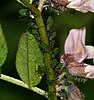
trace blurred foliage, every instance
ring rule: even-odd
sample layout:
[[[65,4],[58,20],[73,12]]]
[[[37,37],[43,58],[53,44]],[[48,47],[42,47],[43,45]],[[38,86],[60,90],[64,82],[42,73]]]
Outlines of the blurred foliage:
[[[8,56],[6,61],[2,67],[2,73],[6,74],[13,77],[18,78],[20,79],[16,70],[15,65],[15,60],[18,44],[21,34],[27,29],[28,23],[28,19],[24,18],[19,15],[19,10],[24,7],[21,6],[21,5],[16,2],[16,0],[0,0],[0,22],[2,26],[8,46]],[[57,32],[56,45],[59,46],[61,54],[59,55],[63,54],[64,44],[64,42],[68,34],[69,30],[73,28],[77,28],[86,27],[87,31],[86,42],[86,44],[89,44],[94,46],[94,29],[93,31],[94,23],[94,14],[90,13],[83,14],[79,12],[73,13],[75,14],[71,13],[65,12],[59,15],[58,15],[55,13],[44,10],[43,9],[43,14],[44,20],[45,20],[47,16],[53,16],[55,22],[54,25],[53,30],[55,30]],[[0,100],[27,100],[31,99],[38,100],[46,100],[45,98],[33,92],[26,89],[20,87],[7,82],[3,81],[0,80]],[[82,92],[83,92],[85,96],[85,100],[94,100],[93,90],[94,88],[94,80],[90,80],[85,83],[82,83],[76,82],[78,86],[79,86]],[[38,87],[44,88],[43,87],[46,83],[45,84],[44,78]]]

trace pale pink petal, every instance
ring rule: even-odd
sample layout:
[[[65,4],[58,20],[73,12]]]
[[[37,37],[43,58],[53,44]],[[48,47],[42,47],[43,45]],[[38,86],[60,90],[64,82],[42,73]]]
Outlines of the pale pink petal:
[[[92,46],[86,46],[86,48],[88,52],[87,60],[88,59],[93,59],[94,62],[94,47]]]
[[[65,50],[65,54],[74,54],[75,59],[79,62],[83,61],[86,57],[87,55],[87,51],[85,47],[85,39],[86,29],[84,28],[80,29],[74,29],[70,30],[69,34],[65,42],[65,48],[64,46]]]
[[[87,11],[94,12],[94,0],[73,0],[66,6],[69,8],[76,9],[74,10],[80,11],[84,13],[89,12]]]
[[[90,65],[86,65],[88,66],[85,68],[86,77],[89,78],[94,78],[94,66]]]

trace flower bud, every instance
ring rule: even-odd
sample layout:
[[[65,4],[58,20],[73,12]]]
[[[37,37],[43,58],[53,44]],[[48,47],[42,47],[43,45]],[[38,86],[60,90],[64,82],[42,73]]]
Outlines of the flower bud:
[[[73,85],[68,86],[67,90],[67,94],[68,100],[84,100],[84,98],[81,93],[78,87],[72,84]]]

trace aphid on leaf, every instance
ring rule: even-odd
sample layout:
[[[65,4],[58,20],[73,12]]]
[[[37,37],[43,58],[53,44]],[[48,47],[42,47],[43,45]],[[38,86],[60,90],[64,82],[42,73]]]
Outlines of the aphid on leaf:
[[[65,54],[63,54],[60,58],[60,62],[65,64],[65,66],[69,74],[76,77],[90,78],[94,78],[94,66],[92,65],[87,64],[83,63],[84,59],[89,59],[93,58],[94,61],[94,47],[90,46],[85,46],[85,39],[86,29],[84,28],[81,29],[73,29],[70,31],[68,36],[65,42],[65,48],[64,46],[65,50]],[[89,49],[92,47],[92,50]]]

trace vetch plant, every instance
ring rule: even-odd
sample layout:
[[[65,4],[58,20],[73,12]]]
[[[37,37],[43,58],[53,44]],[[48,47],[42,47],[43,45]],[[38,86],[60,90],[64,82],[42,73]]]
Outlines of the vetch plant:
[[[21,16],[29,18],[28,28],[27,28],[26,32],[23,33],[20,38],[17,52],[16,57],[16,68],[21,80],[16,79],[12,77],[2,74],[2,71],[0,74],[0,79],[10,82],[28,89],[33,91],[45,97],[49,100],[84,100],[84,97],[79,88],[70,80],[69,76],[80,78],[81,80],[86,79],[93,79],[94,77],[94,65],[92,65],[84,63],[85,58],[86,59],[93,59],[94,62],[94,47],[89,45],[85,45],[86,29],[85,27],[80,29],[71,29],[67,38],[66,39],[64,47],[64,52],[65,53],[60,56],[60,52],[59,48],[55,45],[55,38],[57,35],[55,31],[53,31],[54,23],[54,19],[50,16],[46,17],[48,18],[43,19],[42,14],[42,10],[46,7],[48,7],[48,10],[56,12],[56,14],[61,12],[67,11],[67,13],[71,9],[76,9],[74,10],[80,11],[84,13],[89,12],[94,12],[94,9],[93,4],[94,6],[93,0],[70,0],[72,1],[64,0],[17,0],[18,2],[24,6],[24,8],[19,11],[21,15]],[[3,34],[2,28],[0,25],[0,41],[1,39],[0,46],[0,69],[3,64],[4,63],[8,53],[8,49],[7,44],[5,38]],[[45,74],[48,86],[48,91],[43,90],[37,87],[36,86],[41,82],[42,78]]]

